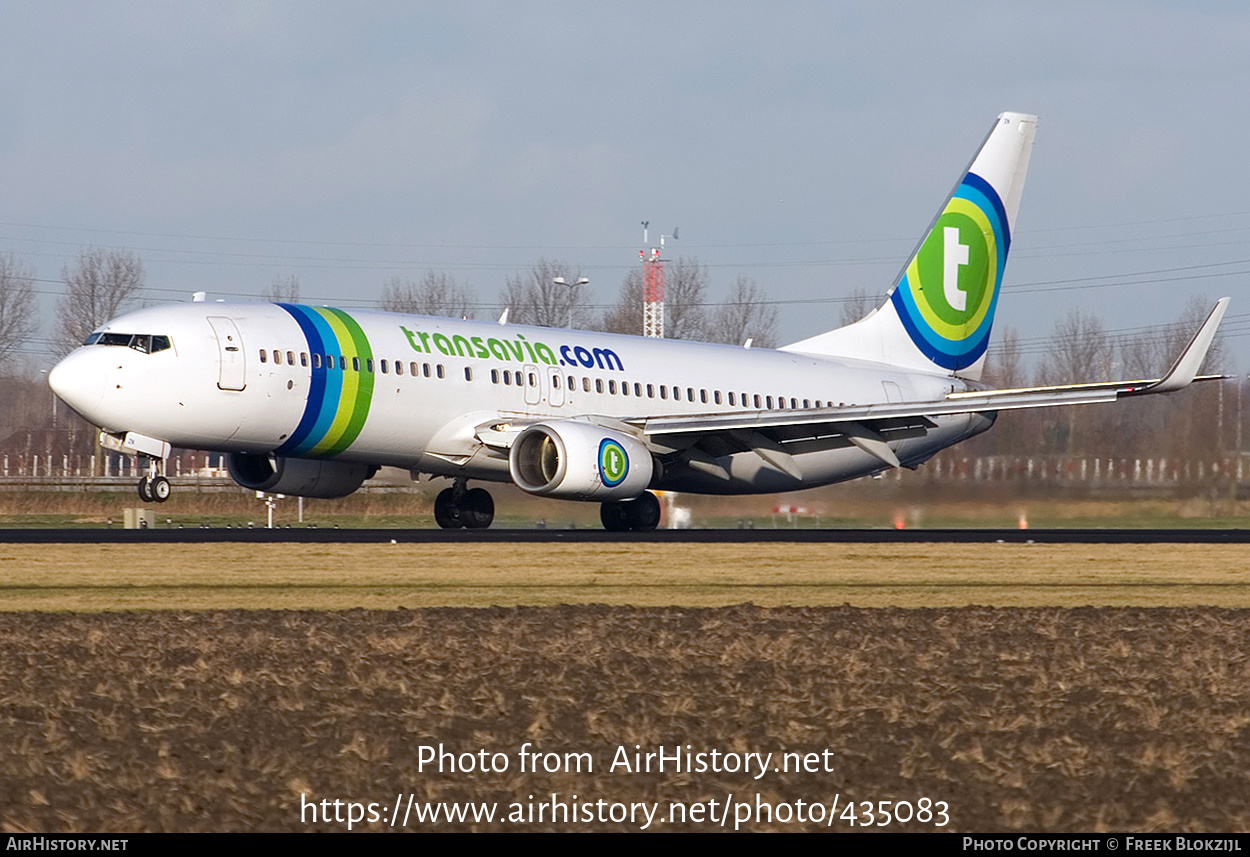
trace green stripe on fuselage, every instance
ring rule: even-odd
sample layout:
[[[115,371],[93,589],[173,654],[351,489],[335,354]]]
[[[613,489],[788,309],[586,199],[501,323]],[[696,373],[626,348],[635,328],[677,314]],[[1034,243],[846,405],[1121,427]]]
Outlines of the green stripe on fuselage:
[[[342,349],[343,365],[341,369],[343,384],[335,417],[325,437],[310,451],[311,455],[336,455],[344,451],[356,440],[364,426],[370,409],[374,384],[373,372],[367,371],[368,361],[372,359],[372,352],[365,334],[358,324],[345,311],[329,308],[317,308],[334,332]],[[353,357],[360,361],[360,371],[351,368]]]

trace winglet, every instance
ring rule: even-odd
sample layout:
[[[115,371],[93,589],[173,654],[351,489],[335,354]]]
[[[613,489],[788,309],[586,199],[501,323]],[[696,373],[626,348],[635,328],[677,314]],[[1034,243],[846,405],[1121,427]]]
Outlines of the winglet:
[[[1222,297],[1216,304],[1201,327],[1164,377],[1154,384],[1142,391],[1151,393],[1170,392],[1182,389],[1193,381],[1205,358],[1230,301],[1230,297]]]

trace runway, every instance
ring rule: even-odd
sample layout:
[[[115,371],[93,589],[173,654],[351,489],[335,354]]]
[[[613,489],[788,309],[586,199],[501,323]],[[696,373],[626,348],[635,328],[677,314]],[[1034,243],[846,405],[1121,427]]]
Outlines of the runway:
[[[499,529],[477,530],[406,529],[327,529],[293,528],[192,528],[131,530],[103,528],[60,529],[56,528],[0,529],[0,544],[205,544],[209,543],[302,544],[467,544],[482,545],[506,543],[541,544],[726,544],[741,543],[820,544],[919,544],[1003,543],[1012,544],[1250,544],[1250,529],[786,529],[709,529],[663,530],[641,533],[616,533],[593,529]]]

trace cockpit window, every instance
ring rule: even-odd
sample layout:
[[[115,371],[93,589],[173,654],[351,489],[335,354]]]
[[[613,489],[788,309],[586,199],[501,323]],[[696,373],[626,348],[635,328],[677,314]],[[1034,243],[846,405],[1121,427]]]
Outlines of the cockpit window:
[[[156,335],[113,333],[92,333],[85,345],[122,346],[127,346],[143,353],[152,353],[170,349],[172,345],[169,337],[165,335]]]

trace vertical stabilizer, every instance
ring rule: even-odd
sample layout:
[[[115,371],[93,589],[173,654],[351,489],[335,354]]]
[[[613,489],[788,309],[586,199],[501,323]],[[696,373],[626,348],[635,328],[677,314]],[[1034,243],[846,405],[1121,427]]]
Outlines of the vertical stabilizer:
[[[884,304],[859,322],[783,347],[788,351],[871,360],[921,370],[948,373],[973,380],[980,379],[1037,123],[1036,116],[1017,113],[1000,114],[981,148],[956,185],[896,281]]]

